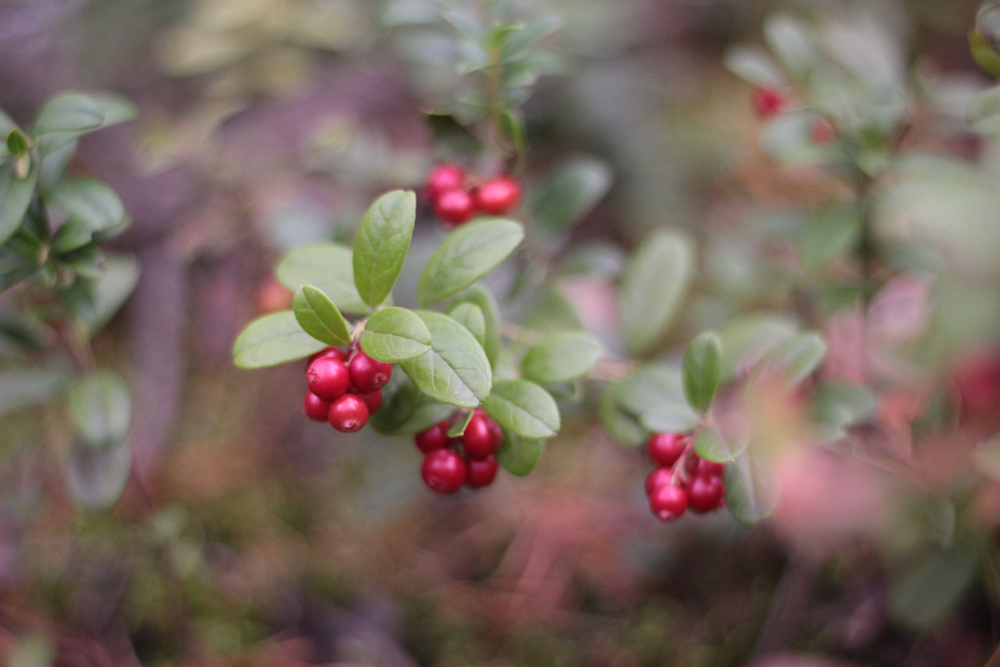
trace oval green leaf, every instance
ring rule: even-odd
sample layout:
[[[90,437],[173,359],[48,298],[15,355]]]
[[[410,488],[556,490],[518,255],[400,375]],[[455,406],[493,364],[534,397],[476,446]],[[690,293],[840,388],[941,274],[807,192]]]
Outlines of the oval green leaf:
[[[289,252],[278,265],[275,272],[278,279],[285,287],[296,293],[303,285],[313,285],[325,293],[337,306],[342,313],[358,315],[366,315],[373,312],[360,297],[354,284],[352,269],[352,250],[344,245],[333,243],[306,246]]]
[[[352,257],[353,279],[358,292],[364,302],[373,308],[381,304],[389,295],[398,277],[409,248],[415,221],[416,201],[415,194],[411,191],[396,190],[380,196],[372,205],[363,218],[357,231]]]
[[[43,157],[75,140],[83,135],[101,128],[127,121],[136,117],[137,111],[133,104],[122,98],[112,95],[92,95],[70,92],[55,96],[44,105],[37,118],[33,131],[37,141],[39,154]]]
[[[500,349],[500,321],[499,307],[495,297],[486,287],[476,284],[463,291],[456,297],[458,300],[476,304],[482,311],[486,328],[483,347],[490,362],[491,366],[495,368]]]
[[[816,332],[807,332],[793,335],[774,346],[761,360],[756,370],[760,372],[778,371],[784,374],[790,387],[799,384],[808,378],[821,364],[825,356],[827,348],[822,338]]]
[[[53,242],[52,250],[58,254],[84,246],[93,240],[104,241],[123,231],[128,223],[126,212],[122,201],[112,188],[102,181],[86,178],[74,178],[60,180],[46,195],[47,200],[70,214],[70,219],[56,232]]]
[[[657,404],[643,412],[640,416],[640,422],[645,429],[651,432],[668,432],[683,433],[691,431],[701,423],[701,417],[693,411],[688,404],[680,402],[666,402]]]
[[[693,445],[695,453],[707,460],[720,463],[725,463],[733,461],[747,448],[748,438],[735,438],[731,441],[716,429],[710,426],[706,426],[695,433]]]
[[[683,381],[685,396],[692,407],[703,415],[710,409],[719,385],[721,374],[721,346],[718,336],[713,332],[702,332],[690,343],[686,351],[683,364]]]
[[[448,315],[460,323],[471,332],[480,344],[484,346],[485,352],[486,330],[486,326],[485,317],[481,308],[476,304],[465,302],[457,305],[448,312]]]
[[[528,475],[535,467],[541,456],[545,440],[522,437],[509,431],[505,431],[504,438],[496,454],[499,463],[507,472],[515,476],[522,477]]]
[[[18,178],[16,171],[16,165],[14,161],[10,160],[0,166],[0,245],[7,242],[17,229],[21,222],[31,202],[38,179],[38,168],[34,160],[26,178]]]
[[[504,428],[526,438],[545,438],[553,436],[560,429],[560,416],[557,404],[550,394],[537,384],[526,380],[503,380],[495,383],[489,396],[483,403],[483,409]]]
[[[284,311],[260,317],[249,324],[235,341],[233,352],[234,362],[237,367],[247,369],[268,367],[308,356],[324,348],[326,344],[315,339],[302,329],[292,311]]]
[[[332,301],[320,290],[309,285],[305,285],[296,292],[293,301],[293,312],[298,323],[304,331],[317,340],[331,346],[340,346],[349,344],[351,340],[351,334],[347,322]]]
[[[492,384],[492,370],[482,347],[469,331],[459,323],[443,314],[427,311],[415,311],[431,333],[431,349],[421,356],[399,362],[400,366],[419,388],[435,400],[460,407],[475,407],[489,395]]]
[[[498,266],[520,243],[524,236],[523,227],[515,221],[501,218],[491,218],[463,225],[449,235],[439,248],[434,252],[425,268],[418,287],[418,300],[423,307],[430,306],[470,286]]]
[[[584,376],[597,365],[603,355],[603,347],[597,339],[585,332],[562,332],[548,335],[541,341],[530,348],[522,361],[521,369],[524,378],[545,385],[568,383]]]
[[[606,388],[598,404],[598,418],[604,432],[613,440],[619,444],[628,447],[638,447],[645,442],[646,434],[643,428],[636,422],[635,418],[624,410],[621,401],[622,383],[612,383]]]
[[[424,322],[414,312],[401,308],[394,307],[382,310],[374,314],[365,325],[365,329],[360,338],[361,347],[367,355],[382,362],[395,363],[422,355],[430,349],[432,340],[430,332]]]
[[[68,390],[68,400],[70,411],[81,437],[91,446],[101,448],[111,447],[125,439],[131,420],[131,399],[128,387],[118,374],[108,371],[99,371],[78,378],[71,383]]]
[[[726,506],[735,518],[744,524],[752,525],[768,517],[774,510],[778,501],[777,487],[769,477],[767,467],[759,462],[757,457],[751,457],[749,452],[745,452],[732,463],[727,465],[724,476],[725,496]]]
[[[375,432],[385,436],[403,436],[415,434],[449,417],[455,410],[454,406],[435,401],[422,392],[404,373],[394,373],[390,383],[382,389],[383,395],[383,405],[370,417],[369,422]]]

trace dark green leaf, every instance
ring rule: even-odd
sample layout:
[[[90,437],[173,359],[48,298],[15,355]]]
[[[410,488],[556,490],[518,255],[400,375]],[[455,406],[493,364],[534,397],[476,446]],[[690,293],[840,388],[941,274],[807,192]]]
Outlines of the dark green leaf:
[[[283,311],[260,317],[249,324],[237,338],[233,350],[234,362],[237,367],[247,369],[267,367],[309,356],[327,346],[303,331],[292,311]]]
[[[675,320],[680,307],[692,281],[694,269],[694,249],[687,237],[671,231],[663,230],[654,233],[642,244],[625,268],[619,296],[619,302],[626,346],[632,354],[643,355],[655,350]]]
[[[63,177],[77,150],[78,142],[74,140],[51,152],[42,158],[38,186],[43,193],[48,193]]]
[[[694,409],[703,414],[710,409],[719,385],[721,374],[721,346],[718,336],[713,332],[703,332],[690,343],[685,354],[683,366],[683,380],[685,396],[688,402]]]
[[[544,440],[521,437],[514,433],[505,430],[503,441],[496,455],[499,463],[507,472],[515,476],[522,477],[528,475],[534,468],[540,458],[545,442]]]
[[[526,380],[502,380],[495,383],[489,396],[483,402],[483,409],[505,429],[527,438],[546,438],[555,435],[560,426],[560,417],[558,407],[551,395],[538,385]]]
[[[499,218],[492,218],[466,224],[451,233],[431,257],[423,273],[418,288],[418,297],[422,306],[430,306],[470,286],[495,268],[514,250],[524,237],[523,227],[515,221]]]
[[[592,158],[578,158],[560,165],[529,197],[529,207],[532,212],[532,220],[549,233],[556,233],[564,231],[581,220],[596,207],[610,189],[613,179],[611,170],[605,162]]]
[[[6,141],[6,145],[8,152],[15,156],[20,156],[28,152],[29,146],[27,137],[18,129],[14,128],[7,134]]]
[[[495,367],[500,348],[500,317],[498,304],[492,292],[482,285],[473,285],[456,296],[457,300],[476,304],[481,309],[484,319],[486,329],[483,347],[492,367]]]
[[[351,343],[351,332],[345,319],[330,299],[320,290],[310,285],[306,285],[299,289],[293,297],[293,312],[298,323],[304,331],[317,340],[332,346],[342,346]]]
[[[420,356],[400,362],[400,366],[419,388],[435,400],[460,407],[475,407],[489,395],[492,384],[492,374],[489,362],[482,347],[469,331],[456,321],[442,314],[428,311],[415,311],[431,333],[431,350]]]
[[[92,240],[103,241],[124,230],[127,225],[127,218],[123,203],[116,193],[104,182],[87,178],[74,178],[60,181],[46,195],[47,201],[71,214],[69,221],[57,231],[53,241],[53,251],[58,253],[72,250],[88,243]]]
[[[388,363],[394,363],[422,355],[429,350],[432,342],[431,334],[424,322],[414,312],[400,308],[387,308],[376,313],[365,323],[365,329],[360,338],[361,347],[369,357]]]
[[[971,585],[979,571],[983,550],[979,543],[961,545],[947,551],[933,550],[913,567],[891,581],[888,599],[888,610],[894,619],[913,629],[924,630],[944,620]]]
[[[482,310],[478,305],[467,302],[462,302],[453,307],[447,314],[460,323],[471,332],[479,343],[485,347],[486,326],[485,317]]]
[[[996,77],[1000,77],[1000,58],[983,33],[977,27],[969,31],[968,37],[971,54],[976,63],[987,72]]]
[[[390,382],[383,390],[383,403],[379,410],[369,418],[369,423],[377,433],[387,436],[402,436],[415,434],[449,417],[455,410],[454,406],[435,401],[426,395],[403,373],[394,373]]]
[[[398,190],[384,194],[375,201],[362,219],[356,235],[352,258],[354,282],[361,297],[370,307],[375,308],[384,302],[391,292],[401,269],[409,248],[415,221],[416,200],[414,192]]]
[[[34,162],[26,178],[19,178],[16,173],[16,167],[14,161],[8,161],[0,165],[0,245],[6,243],[20,224],[30,204],[35,191],[38,178],[38,167]]]
[[[582,377],[595,367],[603,355],[603,345],[590,334],[583,332],[563,332],[549,335],[529,349],[522,361],[521,370],[526,379],[545,385],[550,385],[567,383]]]
[[[726,506],[736,519],[747,525],[752,525],[768,517],[774,510],[777,504],[778,497],[774,483],[769,477],[767,468],[759,463],[756,457],[751,457],[749,452],[744,452],[732,463],[727,465],[724,477],[725,495]]]
[[[276,268],[276,276],[283,285],[295,293],[304,285],[312,285],[323,291],[337,306],[342,313],[358,315],[365,315],[372,312],[360,297],[354,284],[351,249],[339,244],[329,243],[308,246],[291,251],[282,260]]]
[[[112,447],[125,439],[131,420],[131,399],[128,387],[117,374],[109,371],[99,371],[81,377],[73,381],[68,387],[68,399],[70,410],[80,436],[93,447],[104,448]]]
[[[639,420],[643,427],[650,432],[685,433],[694,430],[702,421],[700,416],[692,410],[686,402],[664,402],[655,405],[642,412]]]

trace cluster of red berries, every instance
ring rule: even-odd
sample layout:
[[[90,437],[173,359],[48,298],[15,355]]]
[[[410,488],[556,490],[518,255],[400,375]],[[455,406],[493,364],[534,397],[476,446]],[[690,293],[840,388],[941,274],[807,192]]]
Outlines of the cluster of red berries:
[[[522,189],[519,183],[509,176],[500,176],[475,184],[467,184],[467,176],[464,170],[458,165],[447,163],[437,166],[429,175],[426,185],[426,196],[434,207],[436,215],[446,227],[454,227],[465,223],[478,213],[489,215],[505,215],[514,209],[522,198]]]
[[[693,452],[691,436],[677,433],[653,433],[648,440],[646,447],[650,460],[658,466],[646,478],[645,487],[652,513],[662,521],[671,521],[680,517],[688,508],[697,513],[708,513],[721,507],[724,503],[724,488],[722,479],[725,469],[722,464],[704,460]]]
[[[451,425],[449,421],[442,421],[415,435],[414,442],[425,456],[420,473],[426,486],[437,493],[448,494],[456,492],[464,485],[474,489],[488,486],[493,482],[500,467],[495,454],[503,439],[503,429],[480,408],[476,408],[460,438],[449,438],[448,432]]]
[[[391,364],[374,360],[356,347],[350,353],[340,348],[329,347],[310,357],[306,375],[309,390],[305,397],[303,410],[306,416],[316,421],[328,421],[337,430],[346,433],[353,433],[364,427],[370,415],[376,413],[382,402],[382,389],[390,380],[392,373]]]

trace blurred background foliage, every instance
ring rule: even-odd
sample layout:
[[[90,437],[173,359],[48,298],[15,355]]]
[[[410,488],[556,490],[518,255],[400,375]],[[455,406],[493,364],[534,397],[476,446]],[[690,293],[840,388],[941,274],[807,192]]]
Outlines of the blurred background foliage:
[[[529,479],[507,477],[477,497],[434,498],[419,484],[418,454],[409,441],[363,433],[347,438],[302,420],[299,364],[249,374],[230,366],[234,335],[256,314],[287,307],[290,296],[271,274],[275,260],[288,250],[321,240],[349,240],[367,204],[386,188],[418,188],[435,161],[469,155],[481,141],[452,122],[481,118],[484,104],[465,76],[481,56],[462,35],[461,15],[476,2],[449,2],[450,22],[427,0],[8,0],[0,4],[0,108],[27,124],[51,94],[67,89],[116,91],[139,105],[139,121],[82,138],[73,170],[106,179],[120,194],[134,223],[110,248],[135,254],[143,271],[129,303],[92,344],[99,364],[123,373],[132,389],[132,482],[113,510],[84,511],[79,488],[63,478],[72,439],[63,403],[47,404],[46,377],[0,374],[0,508],[0,651],[9,665],[622,665],[980,665],[999,639],[1000,570],[994,539],[1000,511],[1000,445],[988,441],[1000,427],[1000,214],[997,140],[968,130],[965,112],[992,81],[968,50],[979,0],[842,1],[824,0],[534,0],[518,4],[539,20],[541,43],[511,73],[529,148],[523,168],[538,239],[552,261],[498,271],[501,285],[515,288],[519,271],[557,276],[555,282],[507,302],[511,318],[544,330],[587,326],[617,359],[633,348],[621,337],[615,287],[629,253],[655,229],[680,229],[695,250],[697,272],[675,326],[641,355],[671,362],[699,330],[716,327],[732,350],[804,326],[822,329],[827,342],[826,383],[808,408],[842,449],[795,448],[776,469],[784,491],[772,519],[748,529],[724,512],[663,527],[649,516],[641,488],[647,468],[638,452],[615,446],[598,427],[595,391],[565,402],[566,423]],[[852,305],[862,287],[841,254],[855,239],[856,199],[836,173],[837,158],[803,139],[818,111],[829,114],[879,188],[866,195],[884,269],[865,327]],[[753,87],[733,75],[735,46],[771,50],[782,69],[749,71],[800,91],[803,110],[762,125],[752,114]],[[401,305],[414,306],[416,275],[443,234],[425,207],[396,294]],[[757,407],[777,444],[796,439],[802,414],[762,390]],[[775,12],[804,21],[821,37],[825,76],[789,81],[816,53],[799,45]],[[589,198],[546,210],[553,193],[581,183]],[[879,395],[855,390],[867,362],[878,368]],[[853,427],[880,444],[877,458],[843,435]],[[5,368],[35,360],[4,340]],[[116,479],[96,475],[91,491]],[[477,168],[496,166],[488,151]]]

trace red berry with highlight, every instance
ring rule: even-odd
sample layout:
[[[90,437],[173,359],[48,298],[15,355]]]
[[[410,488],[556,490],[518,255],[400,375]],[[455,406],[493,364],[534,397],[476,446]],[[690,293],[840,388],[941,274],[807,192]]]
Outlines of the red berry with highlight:
[[[426,192],[428,200],[432,203],[437,203],[441,196],[448,192],[462,189],[464,185],[466,176],[464,170],[456,164],[443,164],[436,167],[429,176],[426,185]]]
[[[649,503],[652,513],[659,519],[665,522],[679,518],[686,510],[688,503],[688,497],[683,488],[668,484],[656,488],[650,496]]]
[[[475,459],[484,459],[494,453],[500,447],[502,436],[497,438],[497,429],[493,428],[494,420],[484,413],[477,412],[470,420],[461,438],[462,445],[469,457]]]
[[[435,210],[437,217],[447,226],[452,227],[465,223],[475,215],[475,202],[470,194],[462,190],[453,190],[442,194],[436,203]]]
[[[320,358],[327,357],[331,357],[339,360],[345,363],[348,361],[348,353],[341,348],[337,347],[328,347],[310,356],[309,361],[310,363]]]
[[[445,448],[449,443],[449,439],[447,432],[449,428],[449,424],[446,420],[428,428],[414,435],[414,442],[419,449],[426,454],[434,450]]]
[[[754,97],[754,107],[757,117],[763,119],[768,119],[773,117],[784,111],[786,101],[782,92],[774,88],[765,87],[758,89]]]
[[[383,400],[383,394],[381,390],[379,390],[366,394],[360,394],[359,396],[366,405],[368,409],[369,416],[375,413],[381,405]]]
[[[340,360],[331,356],[318,358],[310,364],[307,370],[307,383],[310,391],[320,397],[329,400],[337,399],[348,391],[351,381],[347,366]]]
[[[489,485],[495,480],[499,467],[499,463],[494,455],[490,455],[483,459],[472,459],[467,462],[468,475],[467,479],[467,483],[470,488],[481,488]]]
[[[692,510],[699,513],[706,513],[717,509],[723,505],[724,491],[723,483],[718,476],[697,476],[690,483],[687,490],[688,502]]]
[[[332,426],[339,431],[346,433],[352,433],[362,429],[367,422],[369,415],[368,409],[364,401],[355,394],[346,394],[332,402],[328,414],[328,418]]]
[[[650,472],[645,481],[645,492],[648,497],[659,487],[671,483],[673,472],[672,468],[660,466]]]
[[[326,421],[328,418],[328,413],[330,405],[330,401],[323,399],[311,392],[307,392],[305,396],[303,410],[304,414],[309,418],[316,421]]]
[[[361,393],[366,394],[374,392],[385,386],[391,378],[392,372],[392,367],[390,363],[381,362],[371,358],[362,351],[358,352],[351,361],[349,366],[350,380],[354,387]]]
[[[514,209],[520,202],[522,195],[522,188],[516,180],[506,176],[502,176],[486,181],[476,190],[475,197],[476,206],[481,212],[492,215],[503,215]]]
[[[661,466],[671,466],[680,458],[691,440],[688,436],[677,433],[653,433],[647,441],[646,447],[648,456],[651,461]]]
[[[421,475],[424,482],[430,489],[438,493],[447,494],[457,492],[465,483],[469,472],[465,461],[458,453],[450,449],[435,449],[425,456],[421,469]]]

